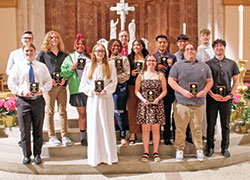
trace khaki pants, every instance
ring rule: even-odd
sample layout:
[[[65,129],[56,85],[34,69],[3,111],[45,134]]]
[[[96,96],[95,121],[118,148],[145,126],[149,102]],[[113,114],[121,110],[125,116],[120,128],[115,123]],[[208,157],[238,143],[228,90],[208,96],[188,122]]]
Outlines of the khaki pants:
[[[55,102],[57,99],[57,103],[60,117],[61,135],[63,137],[67,137],[67,117],[66,106],[67,96],[66,87],[64,86],[53,86],[51,90],[48,92],[44,94],[45,102],[46,100],[45,113],[45,119],[47,122],[47,126],[49,138],[56,135],[55,133],[54,122],[54,112]]]
[[[202,123],[205,109],[205,105],[187,105],[181,104],[174,102],[174,109],[173,107],[176,128],[175,149],[178,150],[184,150],[185,146],[186,130],[189,123],[190,123],[190,127],[192,134],[192,139],[196,148],[197,149],[201,150],[203,149],[202,136]]]

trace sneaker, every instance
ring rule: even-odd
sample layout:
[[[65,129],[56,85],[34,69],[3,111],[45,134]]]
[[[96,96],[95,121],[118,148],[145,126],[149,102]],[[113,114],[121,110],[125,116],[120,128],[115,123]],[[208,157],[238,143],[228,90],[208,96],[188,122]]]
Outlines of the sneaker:
[[[176,153],[176,161],[183,161],[184,159],[184,154],[183,150],[177,150]]]
[[[67,137],[63,137],[62,140],[63,145],[68,146],[66,147],[71,146],[72,146],[72,141]]]
[[[49,141],[50,145],[54,146],[58,146],[61,145],[61,141],[57,139],[58,138],[54,136],[50,138]]]
[[[203,150],[197,150],[196,152],[197,160],[202,161],[204,160],[204,155]]]

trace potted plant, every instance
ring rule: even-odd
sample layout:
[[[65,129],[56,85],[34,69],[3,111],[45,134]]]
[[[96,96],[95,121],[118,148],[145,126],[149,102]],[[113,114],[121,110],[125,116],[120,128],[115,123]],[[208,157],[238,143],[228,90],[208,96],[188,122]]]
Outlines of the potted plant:
[[[1,118],[3,123],[5,127],[11,127],[15,125],[17,113],[16,108],[16,98],[12,97],[4,99],[0,99],[0,118]]]
[[[240,127],[240,131],[243,133],[246,133],[247,131],[248,126],[250,117],[250,108],[247,106],[245,106],[243,110],[242,119],[243,120],[239,122]]]

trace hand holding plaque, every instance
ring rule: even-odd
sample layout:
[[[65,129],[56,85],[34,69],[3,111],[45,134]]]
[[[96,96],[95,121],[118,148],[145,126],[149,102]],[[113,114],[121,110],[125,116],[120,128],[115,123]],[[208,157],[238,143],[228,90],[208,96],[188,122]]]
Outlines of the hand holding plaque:
[[[101,92],[104,88],[104,80],[95,80],[95,91],[97,92]]]
[[[135,62],[135,69],[137,72],[141,72],[142,71],[143,63],[144,62]]]
[[[37,82],[31,82],[30,85],[30,92],[33,94],[35,94],[39,92],[39,83]]]
[[[149,102],[154,102],[155,100],[155,90],[148,90],[146,93],[148,103]]]
[[[78,60],[77,69],[82,70],[83,70],[86,64],[86,59],[84,58],[78,58]]]
[[[63,78],[61,77],[60,72],[54,72],[53,74],[53,78],[57,84],[61,83]]]
[[[198,92],[198,83],[194,82],[190,83],[189,84],[189,92],[195,96]]]
[[[122,73],[123,69],[123,63],[122,59],[115,59],[115,66],[117,70],[118,75],[119,74]]]
[[[168,62],[168,57],[166,56],[162,56],[160,60],[162,65],[164,65],[167,69],[169,67]]]
[[[216,89],[216,94],[218,94],[224,97],[225,95],[226,97],[226,86],[217,86]]]

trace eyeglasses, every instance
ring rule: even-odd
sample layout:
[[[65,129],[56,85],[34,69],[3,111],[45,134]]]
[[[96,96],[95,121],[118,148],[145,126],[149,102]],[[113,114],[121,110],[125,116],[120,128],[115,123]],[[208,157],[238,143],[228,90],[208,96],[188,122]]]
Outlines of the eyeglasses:
[[[192,48],[186,48],[185,51],[194,51],[196,49]]]
[[[103,50],[95,50],[95,53],[103,53],[105,51]]]
[[[22,39],[27,40],[32,40],[34,38],[30,37],[22,37]]]
[[[155,60],[147,60],[147,62],[158,62]]]
[[[54,36],[50,37],[50,39],[58,39],[58,37],[57,36]]]

